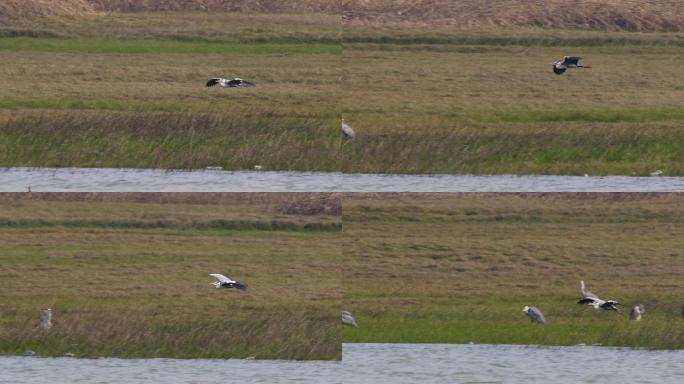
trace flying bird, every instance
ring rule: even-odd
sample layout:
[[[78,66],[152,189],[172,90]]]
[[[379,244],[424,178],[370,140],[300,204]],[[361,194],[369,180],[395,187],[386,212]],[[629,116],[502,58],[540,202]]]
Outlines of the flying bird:
[[[210,78],[206,84],[207,87],[211,87],[217,85],[224,87],[230,88],[239,87],[255,87],[256,85],[252,81],[246,80],[239,78],[230,79],[220,78]]]
[[[579,65],[579,61],[583,58],[582,57],[572,56],[565,56],[563,60],[557,61],[553,66],[553,71],[556,75],[560,75],[564,73],[567,69],[578,68],[592,68],[589,66],[585,66]]]
[[[349,138],[352,139],[355,137],[355,133],[353,129],[347,124],[345,123],[344,119],[341,119],[341,130],[342,134],[345,138]]]
[[[533,323],[545,323],[545,318],[542,312],[537,308],[533,306],[526,306],[522,309],[527,315]]]
[[[640,304],[633,307],[630,313],[630,320],[639,321],[641,320],[642,316],[645,312],[645,308],[643,304]]]
[[[584,281],[580,281],[580,285],[582,297],[577,303],[590,305],[594,307],[594,309],[611,310],[618,312],[620,312],[618,307],[620,303],[614,300],[602,300],[592,293],[588,291],[586,291]]]
[[[208,274],[218,280],[212,283],[216,288],[235,288],[239,290],[246,290],[247,286],[240,282],[231,279],[221,274]]]
[[[40,321],[38,328],[42,331],[48,331],[52,326],[53,325],[51,321],[52,319],[52,310],[51,308],[47,308],[42,311]]]
[[[357,328],[358,328],[358,325],[353,317],[350,312],[346,311],[342,311],[341,319],[343,324]]]

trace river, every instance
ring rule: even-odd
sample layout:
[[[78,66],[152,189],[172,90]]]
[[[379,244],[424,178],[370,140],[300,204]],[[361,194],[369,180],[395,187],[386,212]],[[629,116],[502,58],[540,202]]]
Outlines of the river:
[[[0,168],[0,192],[23,192],[29,187],[36,192],[143,192],[147,191],[162,192],[380,192],[680,192],[684,191],[684,177],[575,176],[511,175],[480,176],[476,175],[414,175],[356,174],[274,171],[225,171],[217,170],[171,171],[148,169],[71,168]]]
[[[293,361],[136,359],[101,358],[97,359],[18,357],[0,357],[0,383],[52,384],[71,383],[219,383],[223,382],[248,383],[340,383],[367,384],[514,383],[656,383],[663,384],[684,382],[684,351],[652,351],[635,349],[583,346],[561,347],[545,347],[502,345],[383,344],[382,344],[343,344],[343,362],[309,361]]]

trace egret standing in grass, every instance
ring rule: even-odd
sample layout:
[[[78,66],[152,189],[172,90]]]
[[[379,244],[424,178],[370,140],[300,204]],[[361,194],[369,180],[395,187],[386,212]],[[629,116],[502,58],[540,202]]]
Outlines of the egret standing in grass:
[[[618,307],[620,303],[614,300],[603,300],[599,298],[594,294],[586,290],[585,287],[584,281],[580,281],[580,285],[582,297],[577,303],[590,305],[594,307],[594,309],[611,310],[618,312],[620,312]]]
[[[353,317],[350,312],[346,311],[342,311],[341,319],[343,324],[357,328],[358,328],[358,325]]]
[[[40,321],[38,328],[42,331],[46,332],[52,328],[52,310],[51,308],[47,308],[42,311]]]
[[[537,308],[533,306],[524,306],[523,311],[530,319],[532,323],[545,323],[545,318],[542,312]]]
[[[224,276],[225,275],[214,273],[216,274],[208,274],[218,280],[212,283],[216,288],[235,288],[239,290],[247,290],[247,285],[237,281],[233,280],[228,277]]]
[[[355,133],[353,129],[347,124],[346,124],[344,119],[341,119],[341,130],[342,134],[345,138],[352,139],[355,137]]]
[[[557,61],[553,66],[553,71],[556,75],[560,75],[567,71],[567,69],[578,68],[592,68],[589,66],[585,66],[579,65],[579,61],[583,58],[575,56],[565,56],[563,60]]]
[[[640,304],[633,307],[630,313],[630,320],[636,321],[640,321],[642,318],[642,316],[645,312],[645,308],[643,304]]]

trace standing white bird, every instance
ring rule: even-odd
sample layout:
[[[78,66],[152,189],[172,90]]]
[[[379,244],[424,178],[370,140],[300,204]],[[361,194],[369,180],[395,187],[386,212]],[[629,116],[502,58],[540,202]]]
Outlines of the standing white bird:
[[[545,323],[545,318],[542,312],[537,308],[533,306],[526,306],[522,309],[527,315],[533,323]]]
[[[47,308],[42,311],[40,321],[38,328],[42,331],[48,331],[52,326],[53,325],[51,321],[52,319],[52,310],[51,308]]]
[[[346,311],[342,311],[341,319],[343,324],[357,328],[358,328],[358,325],[353,317],[350,312]]]
[[[589,66],[585,66],[579,65],[579,61],[583,58],[582,57],[572,56],[565,56],[563,60],[557,61],[553,66],[553,71],[556,75],[560,75],[564,73],[567,69],[578,68],[592,68]]]
[[[217,85],[224,87],[230,88],[239,87],[254,87],[257,85],[251,81],[238,78],[231,79],[219,78],[210,78],[206,84],[207,87],[211,87]]]
[[[355,133],[353,129],[347,124],[346,124],[344,119],[341,119],[341,129],[342,135],[346,138],[352,139],[355,137]]]
[[[630,320],[639,321],[642,319],[642,316],[645,312],[645,308],[643,304],[640,304],[633,307],[630,313]]]
[[[591,292],[585,290],[584,281],[580,281],[580,285],[582,297],[577,303],[590,305],[594,307],[594,309],[611,310],[618,312],[620,312],[618,307],[620,303],[614,300],[603,300],[599,298]]]
[[[237,281],[231,279],[221,274],[214,273],[216,274],[208,274],[218,280],[212,283],[216,288],[235,288],[239,290],[247,290],[247,285]]]

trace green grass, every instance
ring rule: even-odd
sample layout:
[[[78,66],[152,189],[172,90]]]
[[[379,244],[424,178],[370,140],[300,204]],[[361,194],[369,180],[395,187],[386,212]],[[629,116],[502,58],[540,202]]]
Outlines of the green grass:
[[[121,40],[90,38],[59,39],[49,38],[15,37],[11,38],[0,38],[0,50],[8,50],[16,52],[27,51],[84,53],[103,54],[214,54],[223,52],[224,55],[284,54],[341,54],[341,48],[339,44],[312,44],[292,43],[284,40],[282,44],[274,44],[269,42],[256,44],[252,41],[241,43],[231,43],[207,41],[159,40]]]
[[[332,196],[273,194],[214,194],[201,196],[190,194],[93,194],[76,196],[72,194],[1,195],[0,238],[4,246],[0,259],[0,354],[21,354],[29,348],[42,356],[60,356],[66,353],[92,358],[105,356],[130,357],[299,359],[341,359],[339,318],[339,215],[303,213],[325,207],[339,209],[339,201]],[[207,273],[224,273],[246,283],[249,287],[246,292],[214,289]],[[37,331],[40,310],[48,306],[54,308],[53,328],[48,332]],[[301,214],[286,213],[298,206],[303,209]],[[34,282],[49,281],[49,289]],[[305,281],[293,286],[291,280]]]
[[[684,298],[678,277],[684,270],[680,232],[684,223],[680,206],[681,196],[674,194],[435,194],[359,194],[345,198],[343,214],[345,308],[354,314],[360,328],[346,328],[343,333],[344,342],[538,344],[553,345],[595,344],[666,349],[684,348],[684,322],[680,314]],[[647,305],[642,322],[630,322],[625,314],[596,311],[587,306],[578,305],[580,279],[584,279],[593,293],[622,302],[627,313],[637,302]],[[521,309],[526,305],[538,306],[546,316],[547,325],[531,324]]]

